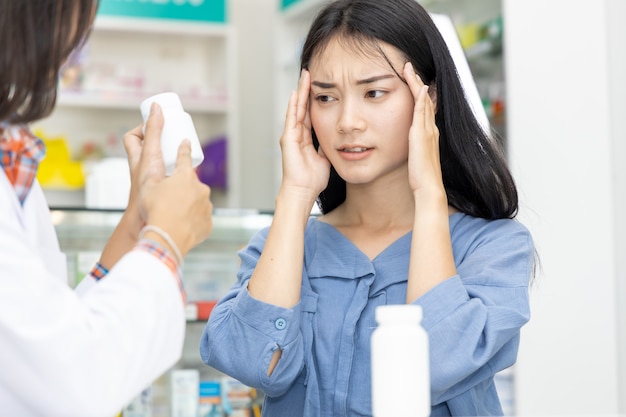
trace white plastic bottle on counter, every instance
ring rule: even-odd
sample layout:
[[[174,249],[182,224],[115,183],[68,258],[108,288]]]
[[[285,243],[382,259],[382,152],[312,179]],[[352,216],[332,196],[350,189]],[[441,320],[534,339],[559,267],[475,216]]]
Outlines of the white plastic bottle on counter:
[[[181,100],[177,94],[172,92],[167,92],[155,95],[144,100],[140,105],[140,109],[144,123],[147,121],[152,103],[157,102],[161,107],[164,119],[164,124],[161,137],[161,148],[167,176],[171,175],[175,167],[179,147],[183,139],[189,139],[191,143],[191,149],[192,165],[195,169],[203,160],[204,156],[200,142],[190,115],[184,111]]]
[[[429,343],[427,334],[421,325],[422,315],[422,308],[418,305],[407,304],[405,305],[386,305],[377,307],[375,313],[378,326],[373,332],[371,341],[372,383],[372,405],[374,417],[428,417],[431,411],[430,395]]]

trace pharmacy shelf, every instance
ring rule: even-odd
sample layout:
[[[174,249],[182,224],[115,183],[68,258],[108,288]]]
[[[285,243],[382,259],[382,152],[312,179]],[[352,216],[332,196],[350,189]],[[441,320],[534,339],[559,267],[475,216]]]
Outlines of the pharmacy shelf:
[[[76,107],[98,109],[118,109],[137,110],[141,102],[146,98],[146,94],[128,93],[104,92],[85,92],[61,91],[57,105],[64,107]],[[203,114],[226,115],[229,110],[227,97],[202,99],[193,97],[181,96],[182,101],[186,112],[191,113]]]
[[[62,138],[67,142],[72,159],[81,159],[85,147],[99,149],[104,157],[123,157],[122,135],[142,122],[138,105],[149,96],[168,91],[177,92],[185,109],[193,118],[197,133],[203,145],[217,139],[227,138],[226,163],[227,189],[213,189],[212,198],[215,208],[240,207],[240,162],[237,157],[239,150],[237,91],[237,46],[235,29],[229,22],[200,22],[150,18],[121,17],[97,15],[93,30],[77,60],[61,78],[57,106],[50,116],[32,126],[47,138]],[[76,203],[74,197],[80,197],[79,193],[72,193],[72,206]]]

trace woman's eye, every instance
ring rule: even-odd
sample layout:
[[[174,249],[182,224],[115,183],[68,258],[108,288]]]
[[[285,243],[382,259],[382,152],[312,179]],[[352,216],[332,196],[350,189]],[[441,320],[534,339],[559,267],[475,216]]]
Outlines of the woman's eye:
[[[317,97],[316,95],[316,100],[324,103],[333,101],[334,100],[331,96],[325,95],[318,95]]]
[[[379,90],[371,90],[366,93],[366,97],[371,98],[378,98],[382,97],[385,93],[385,91]]]

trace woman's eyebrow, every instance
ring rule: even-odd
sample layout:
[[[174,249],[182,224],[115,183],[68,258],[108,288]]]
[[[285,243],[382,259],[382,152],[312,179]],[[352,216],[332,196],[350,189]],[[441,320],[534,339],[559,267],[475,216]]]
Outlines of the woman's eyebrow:
[[[360,80],[357,81],[357,85],[368,84],[373,83],[380,80],[392,78],[395,78],[395,75],[391,74],[385,74],[387,75],[383,75],[371,77],[366,79]]]
[[[387,74],[385,75],[375,76],[361,80],[358,80],[356,83],[357,85],[370,84],[383,79],[395,78],[395,75],[391,74]],[[330,89],[336,87],[336,84],[327,82],[317,81],[313,80],[315,81],[311,81],[311,85],[313,85],[323,89]]]
[[[323,89],[330,89],[335,87],[336,85],[337,84],[332,83],[317,81],[311,81],[311,85],[313,85]]]

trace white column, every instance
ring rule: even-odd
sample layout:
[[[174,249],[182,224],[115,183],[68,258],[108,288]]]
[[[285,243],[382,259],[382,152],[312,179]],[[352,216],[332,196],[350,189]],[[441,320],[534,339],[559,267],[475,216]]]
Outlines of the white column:
[[[541,262],[541,268],[531,289],[531,322],[524,328],[516,373],[516,401],[518,416],[598,416],[626,412],[626,333],[626,133],[626,0],[503,0],[507,94],[508,155],[520,189],[521,206],[520,219],[532,230]]]

